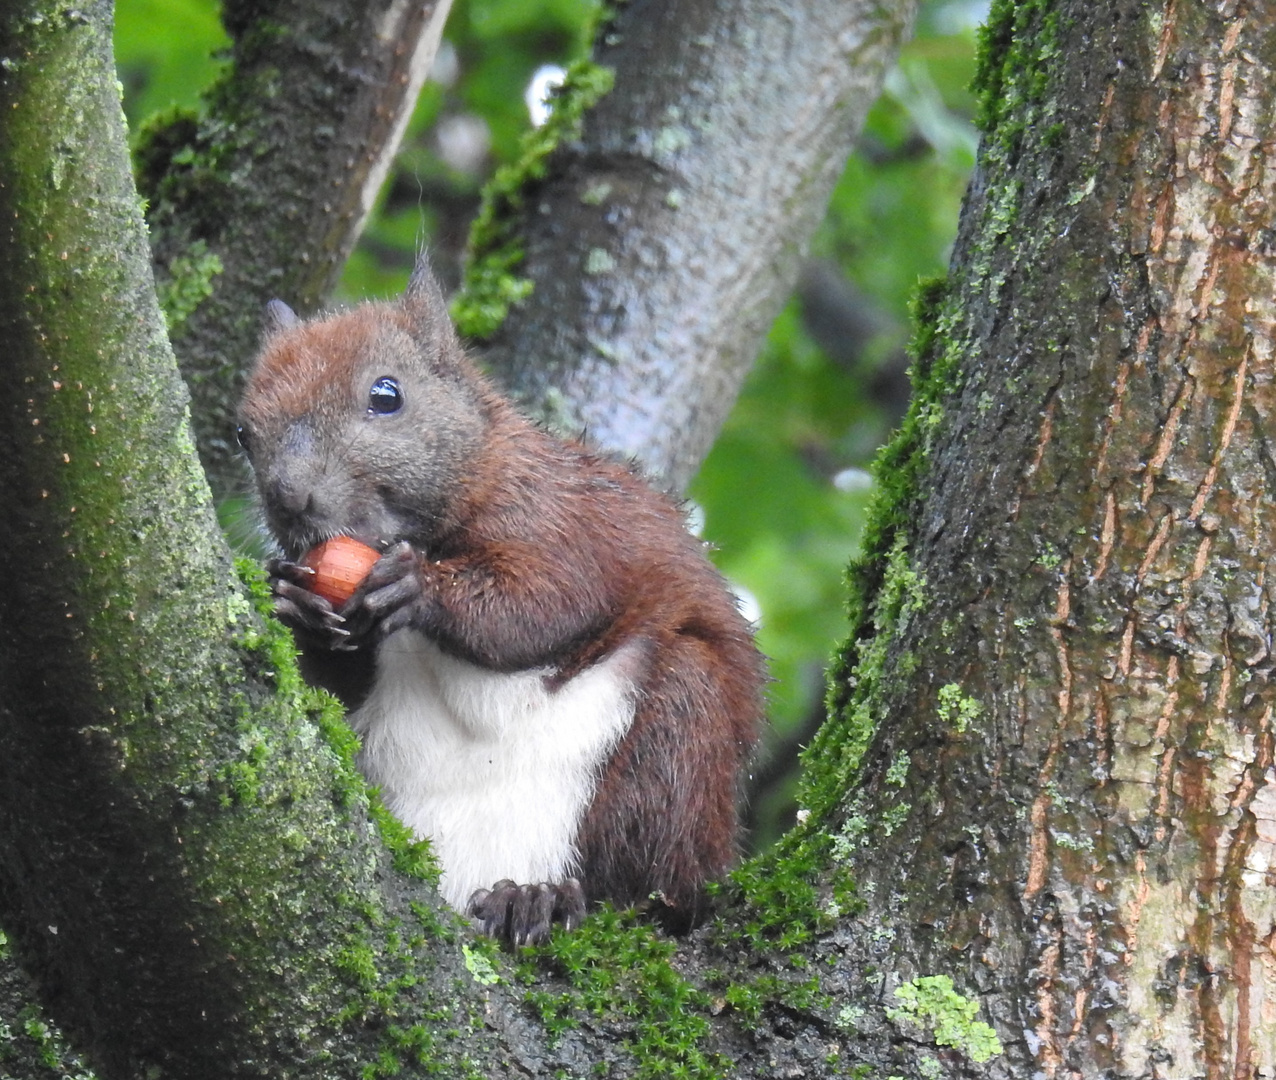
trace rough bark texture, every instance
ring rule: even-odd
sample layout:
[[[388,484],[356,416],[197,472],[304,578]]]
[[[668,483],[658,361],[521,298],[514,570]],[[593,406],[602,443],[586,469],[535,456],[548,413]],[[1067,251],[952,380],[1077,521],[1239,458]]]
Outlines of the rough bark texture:
[[[881,721],[866,763],[867,787],[841,810],[841,840],[871,892],[865,923],[893,939],[866,991],[875,995],[921,975],[948,971],[993,1017],[1007,1053],[979,1070],[949,1050],[937,1058],[947,1074],[1022,1077],[1274,1076],[1276,1071],[1276,806],[1271,683],[1274,431],[1273,278],[1276,90],[1275,9],[1266,3],[1068,3],[994,3],[982,73],[986,137],[946,293],[932,294],[920,367],[923,395],[886,477],[904,493],[895,516],[879,515],[876,570],[858,579],[875,591],[850,658],[862,665],[836,698],[842,725],[825,733],[818,757],[830,762],[855,722]]]
[[[613,1076],[906,1076],[1270,1076],[1276,1068],[1275,768],[1270,679],[1273,426],[1273,145],[1263,137],[1276,120],[1270,5],[1045,1],[995,5],[981,72],[987,136],[948,287],[928,290],[918,368],[920,396],[887,460],[867,558],[853,576],[854,635],[833,690],[833,718],[810,753],[806,822],[767,861],[745,868],[721,920],[687,941],[665,940],[634,919],[603,914],[519,967],[472,951],[467,960],[366,838],[366,802],[352,772],[304,712],[289,665],[235,593],[184,420],[185,399],[163,341],[123,142],[103,6],[27,0],[0,14],[0,332],[9,376],[0,382],[0,569],[0,916],[56,1016],[111,1076],[583,1075],[604,1062]],[[948,973],[998,1027],[1005,1053],[978,1066],[991,1041],[929,977]]]
[[[209,96],[206,112],[201,118],[180,117],[149,133],[141,150],[142,178],[160,288],[196,301],[204,288],[212,291],[173,332],[173,341],[191,391],[200,451],[216,490],[232,489],[241,474],[233,449],[234,413],[242,371],[256,348],[264,302],[278,296],[304,314],[317,309],[330,294],[378,193],[437,48],[451,0],[404,3],[400,0],[271,0],[267,3],[227,2],[222,17],[233,42],[228,71]],[[221,273],[210,272],[212,256],[220,260]]]
[[[535,283],[532,295],[514,307],[484,355],[493,370],[524,404],[557,425],[641,460],[652,475],[676,490],[686,485],[711,445],[767,330],[796,280],[802,248],[817,224],[863,120],[911,23],[914,4],[851,0],[816,0],[791,6],[764,0],[630,0],[604,29],[593,59],[615,70],[615,86],[588,115],[581,138],[559,150],[551,165],[552,183],[524,193],[518,231],[527,258],[515,271]]]
[[[187,396],[165,340],[139,204],[131,179],[110,42],[110,5],[30,1],[6,5],[0,17],[0,328],[5,369],[0,389],[0,569],[6,582],[0,603],[0,919],[50,1011],[109,1076],[354,1076],[387,1045],[397,1049],[414,1017],[434,1017],[455,1031],[435,1041],[436,1061],[456,1063],[473,997],[454,951],[425,966],[419,941],[440,929],[408,908],[422,890],[393,875],[368,823],[368,804],[348,754],[301,691],[289,653],[253,611],[233,574],[190,437]],[[28,1017],[7,1015],[6,1036]]]

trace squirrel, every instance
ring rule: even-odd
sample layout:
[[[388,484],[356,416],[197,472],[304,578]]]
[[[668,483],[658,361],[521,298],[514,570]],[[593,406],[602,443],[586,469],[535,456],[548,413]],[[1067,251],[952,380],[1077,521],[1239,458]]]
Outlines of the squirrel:
[[[283,554],[267,566],[277,615],[295,631],[303,677],[338,696],[362,742],[357,764],[393,813],[432,846],[441,866],[441,895],[489,934],[519,945],[546,939],[553,923],[576,926],[590,904],[605,900],[628,907],[651,899],[667,928],[684,931],[704,916],[706,884],[724,875],[737,857],[739,788],[761,724],[765,664],[734,598],[685,524],[681,507],[625,466],[577,441],[558,438],[520,415],[465,355],[430,269],[421,261],[396,302],[369,302],[337,315],[303,321],[281,300],[268,303],[262,345],[239,405],[239,437],[254,470],[267,524]],[[340,534],[358,539],[383,552],[353,596],[338,610],[306,587],[310,570],[299,562],[311,547]]]

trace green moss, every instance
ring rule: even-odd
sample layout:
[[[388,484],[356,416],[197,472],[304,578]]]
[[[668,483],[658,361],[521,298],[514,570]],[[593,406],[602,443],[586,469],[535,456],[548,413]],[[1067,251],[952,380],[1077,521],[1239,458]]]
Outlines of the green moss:
[[[359,742],[345,721],[339,704],[327,694],[303,684],[296,669],[296,651],[290,632],[269,614],[273,601],[260,568],[246,560],[237,564],[259,618],[249,618],[241,606],[228,614],[241,647],[275,682],[274,698],[242,704],[242,717],[236,729],[236,753],[219,771],[222,801],[240,812],[251,812],[258,806],[310,793],[315,785],[304,763],[284,751],[280,732],[299,723],[310,732],[309,745],[323,747],[331,753],[324,774],[332,778],[331,802],[355,818],[371,817],[398,872],[436,884],[439,870],[428,846],[388,811],[375,790],[369,790],[354,764]],[[356,992],[337,995],[348,1003],[330,1020],[336,1028],[379,1032],[380,1046],[361,1071],[368,1078],[396,1075],[407,1066],[429,1075],[459,1076],[472,1074],[452,1055],[442,1022],[453,1018],[454,1005],[425,1010],[416,988],[422,981],[423,965],[432,962],[423,948],[427,940],[455,941],[457,920],[421,902],[409,904],[417,922],[410,926],[386,918],[375,898],[353,893],[337,900],[349,913],[350,932],[332,946],[325,960],[336,978]],[[255,888],[246,878],[241,886]]]
[[[138,190],[149,197],[155,192],[168,171],[170,164],[189,164],[192,152],[190,148],[198,134],[200,118],[197,112],[188,108],[173,107],[156,113],[145,120],[137,130],[133,140],[133,160]]]
[[[611,70],[584,60],[573,63],[553,97],[553,108],[547,123],[527,133],[519,161],[499,168],[484,189],[480,210],[471,228],[463,288],[452,304],[452,315],[462,335],[472,338],[488,337],[501,325],[511,305],[530,294],[532,282],[517,277],[514,272],[524,256],[517,228],[519,213],[534,186],[548,175],[550,155],[561,143],[579,138],[585,113],[611,88],[615,76]]]
[[[993,0],[987,20],[980,32],[975,76],[971,85],[977,100],[976,125],[1004,149],[1015,150],[1025,133],[1039,121],[1047,96],[1051,61],[1058,55],[1059,17],[1052,0]],[[1040,137],[1050,145],[1058,145],[1062,140],[1062,132],[1052,130],[1059,125],[1044,125]]]
[[[954,990],[951,978],[945,975],[919,977],[900,986],[893,992],[899,1007],[885,1010],[887,1017],[896,1022],[906,1021],[932,1029],[936,1046],[956,1048],[977,1063],[983,1063],[1002,1052],[1002,1046],[990,1025],[974,1020],[979,1004],[965,998]]]
[[[960,385],[962,349],[953,339],[954,301],[944,280],[922,284],[915,306],[917,328],[912,346],[914,397],[906,419],[875,465],[877,485],[863,542],[863,554],[849,569],[849,639],[836,658],[830,680],[829,719],[805,754],[801,824],[767,854],[745,865],[732,876],[748,903],[748,915],[738,931],[755,951],[784,950],[804,943],[862,905],[847,867],[873,824],[857,803],[846,804],[853,777],[886,704],[885,694],[895,655],[894,645],[927,608],[927,583],[912,561],[910,528],[920,501],[919,489],[943,415],[943,404]],[[889,831],[899,827],[912,809],[903,802],[885,811],[879,825]],[[902,754],[888,770],[888,783],[899,788],[907,778],[909,758]],[[830,817],[841,813],[835,832],[829,833]]]
[[[441,870],[428,842],[415,837],[411,829],[394,816],[385,806],[378,793],[373,791],[370,797],[369,809],[383,842],[391,854],[394,867],[400,872],[437,886]]]
[[[337,760],[332,794],[335,805],[352,809],[364,799],[397,871],[437,885],[440,870],[427,842],[416,839],[411,830],[388,811],[375,790],[369,790],[354,762],[359,748],[358,738],[346,722],[339,702],[323,691],[304,685],[296,668],[296,648],[290,632],[272,615],[273,599],[261,568],[253,560],[239,559],[235,566],[260,617],[259,628],[244,620],[239,642],[246,648],[262,654],[275,678],[279,697],[302,712],[312,722]],[[259,769],[270,759],[270,734],[264,725],[244,723],[239,732],[240,757],[223,768],[222,775],[234,797],[243,802],[254,803],[261,797]]]
[[[730,937],[743,939],[753,953],[787,952],[811,940],[817,934],[832,929],[839,918],[857,911],[862,906],[849,871],[837,861],[837,848],[834,838],[809,819],[786,835],[772,850],[744,864],[730,876],[748,906],[741,923],[731,929],[722,928]]]
[[[842,800],[876,727],[881,712],[892,646],[912,619],[925,609],[925,578],[913,569],[909,552],[909,538],[899,522],[894,527],[892,546],[883,558],[872,564],[862,561],[851,569],[857,614],[866,621],[854,625],[853,636],[836,659],[830,678],[829,710],[831,723],[825,725],[804,755],[808,771],[800,801],[814,813],[821,814]],[[869,592],[872,577],[877,577],[875,595]],[[915,667],[915,657],[908,666]]]
[[[628,1030],[627,1047],[636,1062],[632,1075],[649,1080],[709,1080],[727,1075],[728,1063],[702,1048],[710,1029],[711,997],[680,975],[671,964],[677,945],[639,920],[635,913],[604,908],[571,933],[556,933],[548,944],[527,954],[522,977],[533,978],[533,964],[545,964],[567,984],[565,993],[531,989],[526,998],[552,1037],[559,1036],[586,1017],[607,1018]]]
[[[365,782],[354,763],[359,747],[358,738],[345,720],[343,708],[336,699],[321,690],[307,687],[303,692],[303,707],[316,724],[323,739],[336,756],[339,763],[333,782],[333,797],[337,805],[344,808],[352,807],[367,791]]]
[[[334,967],[351,979],[353,983],[365,991],[375,989],[380,981],[373,951],[365,941],[353,940],[338,952],[334,958]]]
[[[729,983],[722,992],[722,999],[739,1017],[746,1026],[754,1026],[759,1022],[766,1008],[774,1007],[789,1011],[805,1012],[829,1004],[818,978],[813,976],[787,976],[766,972],[747,981]]]
[[[848,638],[833,658],[829,679],[828,720],[804,755],[805,772],[799,800],[816,822],[841,805],[883,711],[889,678],[903,657],[907,668],[916,669],[916,656],[894,648],[916,616],[927,609],[927,585],[912,560],[912,524],[920,507],[921,486],[949,399],[961,388],[964,344],[956,335],[957,303],[945,279],[922,281],[914,305],[915,332],[911,345],[913,394],[908,413],[895,436],[881,451],[874,466],[875,487],[861,544],[862,552],[848,570]]]
[[[731,984],[726,989],[723,995],[724,1000],[741,1018],[745,1023],[751,1026],[757,1023],[761,1016],[765,999],[759,988],[752,984]]]
[[[169,332],[174,333],[213,290],[212,279],[223,270],[223,264],[215,253],[208,251],[206,242],[201,239],[193,242],[186,251],[170,260],[167,277],[157,282],[157,293]]]
[[[1049,141],[1058,143],[1062,133],[1042,121],[1051,112],[1047,95],[1049,62],[1058,52],[1059,21],[1051,0],[994,0],[981,40],[975,88],[980,97],[981,125],[988,134],[981,153],[988,178],[977,247],[972,251],[963,282],[923,281],[915,299],[911,374],[914,390],[909,410],[895,437],[881,452],[874,467],[875,488],[858,558],[848,570],[849,637],[836,655],[830,672],[828,710],[830,719],[805,755],[807,778],[799,799],[817,817],[839,805],[887,703],[883,697],[891,675],[915,669],[916,658],[896,647],[925,601],[925,583],[912,565],[912,524],[919,511],[923,484],[948,403],[962,388],[970,334],[961,324],[961,294],[980,287],[994,297],[1000,287],[993,254],[1017,224],[1024,185],[1008,169],[1021,148],[1020,137],[1026,129],[1050,131]],[[972,718],[969,711],[954,717],[959,724]]]
[[[273,599],[261,567],[250,559],[236,559],[236,569],[258,618],[250,619],[237,600],[232,600],[228,616],[240,647],[252,655],[275,684],[276,697],[268,702],[241,702],[241,716],[236,733],[238,754],[218,769],[222,804],[267,805],[278,799],[295,797],[297,791],[273,781],[264,793],[263,788],[273,770],[286,769],[298,783],[302,780],[302,767],[294,768],[286,758],[275,759],[273,733],[286,715],[297,715],[312,724],[335,759],[329,761],[333,804],[344,809],[356,809],[368,796],[365,782],[354,764],[359,742],[344,719],[340,704],[331,696],[304,683],[296,666],[297,650],[291,634],[273,615]],[[399,865],[399,849],[387,841]]]
[[[452,1078],[482,1078],[470,1063],[443,1064],[439,1062],[439,1042],[432,1025],[447,1019],[447,1015],[434,1010],[421,1018],[426,1023],[415,1023],[408,1025],[392,1024],[387,1027],[387,1045],[375,1062],[365,1065],[361,1073],[364,1080],[401,1075],[405,1065],[414,1066],[410,1075],[437,1075]]]

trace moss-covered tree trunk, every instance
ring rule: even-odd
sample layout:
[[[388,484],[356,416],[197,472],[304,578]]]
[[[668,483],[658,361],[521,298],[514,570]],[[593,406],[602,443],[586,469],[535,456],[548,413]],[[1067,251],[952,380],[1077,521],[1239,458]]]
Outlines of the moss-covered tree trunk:
[[[0,613],[0,921],[43,1001],[91,1060],[111,1077],[353,1076],[385,1049],[426,1049],[410,1029],[427,1015],[448,1023],[452,1036],[430,1036],[431,1059],[458,1067],[478,994],[453,948],[426,963],[423,942],[448,935],[423,884],[395,875],[369,821],[369,801],[352,764],[348,730],[299,684],[289,643],[254,610],[233,571],[191,440],[187,395],[163,332],[141,209],[131,178],[110,43],[110,4],[30,0],[0,7],[0,385]],[[6,1073],[24,1032],[40,1058],[48,1049],[39,1017],[14,1003],[5,981],[0,1051]]]
[[[979,79],[986,136],[947,286],[929,288],[922,306],[918,400],[889,458],[871,551],[855,576],[857,625],[834,691],[835,718],[813,754],[812,817],[833,811],[835,852],[857,875],[867,905],[852,955],[877,967],[862,989],[892,1005],[895,988],[941,973],[984,1004],[1006,1051],[980,1072],[951,1050],[934,1052],[933,1071],[1013,1077],[1256,1077],[1276,1074],[1276,777],[1273,758],[1272,625],[1276,403],[1274,384],[1276,121],[1276,8],[1269,4],[1035,2],[994,4]],[[859,788],[848,792],[838,760],[874,724]],[[897,1013],[899,1035],[918,1030]]]
[[[881,472],[882,490],[865,558],[853,575],[853,634],[835,675],[832,719],[809,754],[803,826],[724,893],[721,919],[687,941],[665,941],[639,921],[603,915],[518,966],[459,943],[368,835],[366,805],[333,723],[317,718],[231,580],[184,420],[185,398],[163,339],[118,119],[104,5],[25,0],[0,13],[0,323],[4,338],[0,478],[0,916],[55,1017],[109,1076],[583,1075],[604,1063],[612,1076],[1005,1076],[1264,1076],[1276,1069],[1273,855],[1276,851],[1269,599],[1273,288],[1271,7],[1031,0],[994,6],[981,73],[986,140],[949,282],[924,294],[918,399]]]

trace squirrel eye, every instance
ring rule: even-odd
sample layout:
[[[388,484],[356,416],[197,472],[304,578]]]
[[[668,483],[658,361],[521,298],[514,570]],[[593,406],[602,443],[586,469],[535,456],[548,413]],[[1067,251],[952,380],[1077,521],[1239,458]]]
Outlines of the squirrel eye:
[[[242,424],[236,427],[236,439],[239,445],[246,453],[251,454],[251,438],[249,433]]]
[[[368,407],[370,413],[381,415],[391,414],[401,409],[404,403],[404,393],[397,380],[388,376],[384,376],[377,379],[370,388]]]

